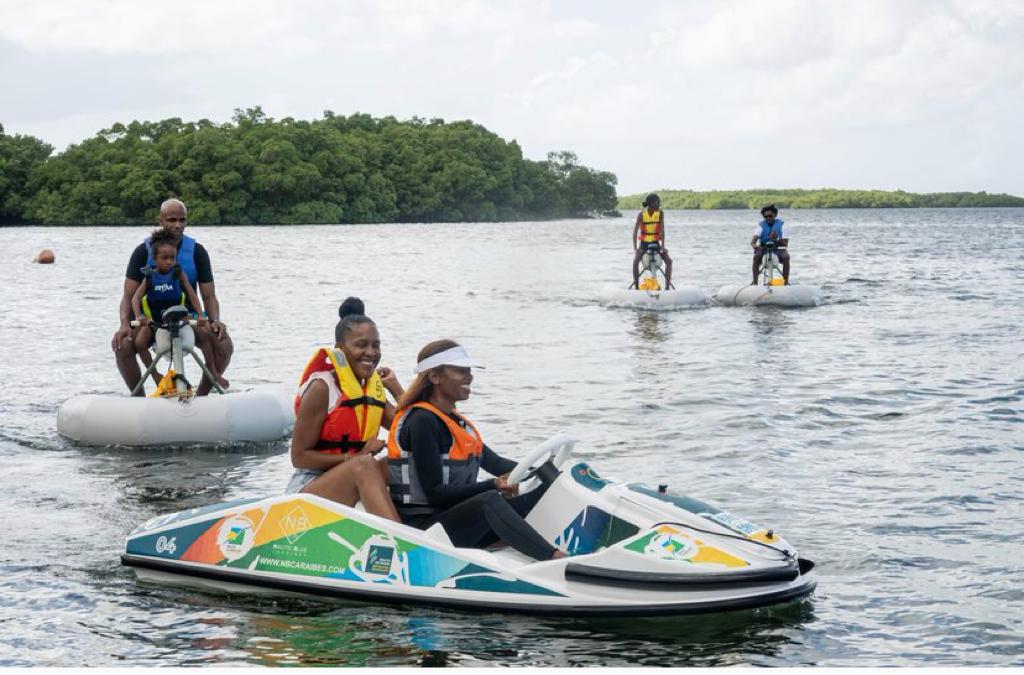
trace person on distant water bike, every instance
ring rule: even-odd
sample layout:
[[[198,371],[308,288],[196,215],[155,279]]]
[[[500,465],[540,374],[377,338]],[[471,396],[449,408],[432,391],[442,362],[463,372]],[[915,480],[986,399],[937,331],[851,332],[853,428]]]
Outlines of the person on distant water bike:
[[[783,276],[785,285],[789,285],[790,263],[790,257],[786,248],[788,241],[783,235],[783,220],[777,218],[778,210],[774,204],[768,204],[761,209],[762,220],[755,229],[751,243],[754,253],[752,267],[752,285],[757,285],[762,260],[766,251],[765,244],[772,240],[776,245],[775,254],[783,265]]]
[[[633,241],[635,254],[633,264],[633,287],[639,289],[640,263],[648,244],[657,243],[660,247],[659,253],[665,264],[665,289],[671,288],[672,260],[668,253],[665,243],[664,229],[665,221],[664,214],[660,207],[660,199],[658,195],[652,193],[647,196],[643,203],[644,209],[638,214],[634,228]]]

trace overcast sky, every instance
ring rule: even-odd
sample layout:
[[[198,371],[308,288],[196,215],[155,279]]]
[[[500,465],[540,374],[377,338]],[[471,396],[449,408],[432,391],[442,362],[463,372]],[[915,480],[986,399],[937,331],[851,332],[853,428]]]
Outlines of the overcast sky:
[[[574,150],[584,164],[618,174],[620,194],[661,188],[848,187],[924,191],[983,190],[1024,195],[1024,0],[857,0],[764,0],[648,2],[505,0],[261,0],[146,2],[135,0],[0,0],[0,120],[7,132],[37,135],[60,149],[118,121],[167,118],[229,120],[234,108],[261,105],[270,117],[316,118],[324,111],[477,121],[505,138],[517,140],[528,157],[540,159],[550,150]]]

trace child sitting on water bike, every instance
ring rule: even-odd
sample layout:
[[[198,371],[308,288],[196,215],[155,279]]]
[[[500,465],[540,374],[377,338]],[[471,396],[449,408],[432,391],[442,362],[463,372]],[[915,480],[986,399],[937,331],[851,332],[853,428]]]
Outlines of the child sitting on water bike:
[[[198,313],[202,306],[199,298],[181,267],[177,263],[177,241],[172,233],[165,229],[161,228],[154,231],[149,240],[154,265],[142,268],[143,279],[132,299],[133,312],[139,325],[135,338],[135,349],[147,370],[153,360],[149,350],[155,339],[155,331],[152,324],[160,322],[163,312],[170,307],[187,304]],[[205,363],[222,387],[227,387],[229,382],[213,369],[214,360],[212,346],[208,341],[201,345]],[[152,377],[158,386],[164,375],[154,371]]]

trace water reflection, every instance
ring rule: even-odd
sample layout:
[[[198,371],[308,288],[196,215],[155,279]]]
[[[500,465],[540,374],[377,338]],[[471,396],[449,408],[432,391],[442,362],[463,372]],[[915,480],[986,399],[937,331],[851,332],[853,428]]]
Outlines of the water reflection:
[[[756,340],[760,338],[772,338],[772,347],[786,347],[786,341],[778,339],[782,336],[789,335],[797,324],[793,314],[801,314],[793,309],[771,306],[760,307],[750,308],[750,316],[748,323],[753,329],[753,336]]]
[[[252,466],[287,451],[286,441],[269,444],[236,446],[228,448],[212,448],[199,445],[187,448],[121,448],[83,449],[84,470],[109,477],[120,493],[119,500],[123,508],[130,512],[145,511],[139,522],[153,512],[177,511],[227,501],[247,477]]]
[[[628,385],[631,391],[636,388],[638,397],[645,402],[644,407],[655,406],[654,401],[664,400],[672,388],[669,381],[666,365],[674,355],[666,352],[670,349],[668,342],[672,336],[670,319],[662,313],[639,311],[629,334],[637,339],[631,340],[632,352],[632,382]]]
[[[639,311],[636,315],[636,321],[633,329],[631,333],[639,337],[642,342],[655,344],[665,342],[669,339],[670,335],[669,329],[670,325],[668,318],[661,313],[657,312],[649,312]]]
[[[481,664],[574,666],[615,665],[675,666],[724,665],[755,662],[769,664],[798,640],[796,636],[815,619],[811,602],[806,600],[778,607],[719,614],[655,618],[566,619],[481,614],[410,607],[348,607],[320,615],[249,615],[230,648],[247,652],[250,660],[266,665],[333,665],[357,666],[411,664],[440,666]]]
[[[397,665],[445,666],[450,665],[617,666],[680,666],[754,664],[777,665],[805,635],[816,619],[810,599],[780,606],[717,614],[653,618],[544,618],[403,606],[345,603],[294,596],[265,597],[146,585],[133,592],[135,613],[142,609],[147,619],[133,621],[133,633],[154,652],[175,653],[178,664],[237,663],[272,665],[387,667]],[[124,595],[123,587],[113,594]]]

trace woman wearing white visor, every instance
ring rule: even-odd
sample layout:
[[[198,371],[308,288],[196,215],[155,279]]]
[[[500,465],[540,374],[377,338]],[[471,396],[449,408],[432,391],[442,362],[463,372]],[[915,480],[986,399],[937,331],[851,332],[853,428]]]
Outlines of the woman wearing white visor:
[[[464,348],[450,340],[439,340],[426,345],[418,354],[415,380],[400,399],[388,439],[389,489],[402,522],[423,530],[440,521],[453,545],[464,547],[484,547],[500,539],[525,555],[541,560],[565,556],[527,523],[524,518],[544,493],[546,486],[542,486],[525,495],[518,495],[518,486],[507,484],[506,475],[517,463],[500,456],[486,445],[475,425],[455,410],[456,402],[468,399],[475,365]],[[480,467],[499,477],[478,482]]]

